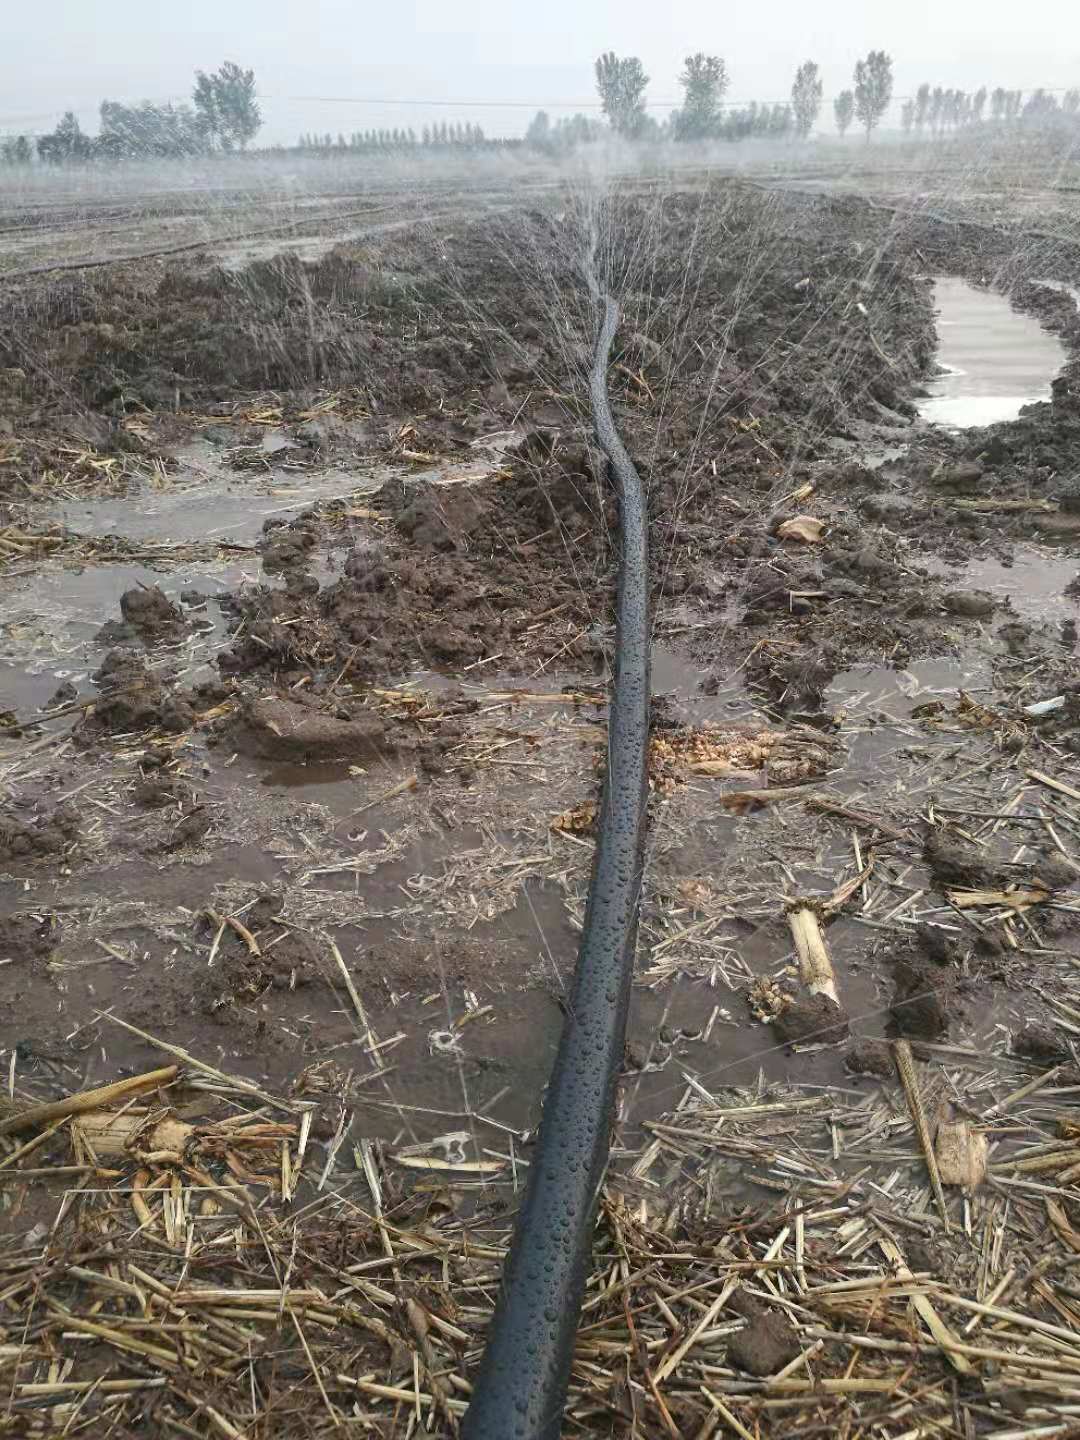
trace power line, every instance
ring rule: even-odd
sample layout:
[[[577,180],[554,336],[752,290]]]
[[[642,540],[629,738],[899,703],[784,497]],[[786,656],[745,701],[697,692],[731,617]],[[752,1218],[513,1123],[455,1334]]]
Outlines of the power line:
[[[447,100],[404,98],[390,99],[367,97],[329,96],[284,96],[260,95],[258,99],[304,103],[338,103],[381,106],[424,106],[448,108],[521,108],[534,110],[539,109],[603,109],[599,101],[551,101],[539,102],[515,100]],[[673,106],[682,103],[677,101],[656,101],[648,103],[661,107]]]
[[[369,106],[418,106],[445,108],[520,108],[534,111],[540,109],[603,110],[602,102],[595,100],[557,100],[537,101],[515,100],[455,100],[416,98],[393,98],[329,95],[311,95],[285,96],[259,94],[260,100],[296,103],[327,103]],[[782,97],[770,99],[748,97],[718,102],[717,109],[735,109],[753,105],[784,105],[792,103],[790,93]],[[646,109],[678,108],[684,103],[681,99],[645,99]],[[993,87],[1019,89],[1025,94],[1036,89],[1048,94],[1065,94],[1073,87],[1022,86],[1018,87]],[[892,96],[892,103],[902,103],[917,97],[913,94]],[[833,94],[822,96],[823,103],[836,99]],[[932,87],[944,89],[957,87]]]

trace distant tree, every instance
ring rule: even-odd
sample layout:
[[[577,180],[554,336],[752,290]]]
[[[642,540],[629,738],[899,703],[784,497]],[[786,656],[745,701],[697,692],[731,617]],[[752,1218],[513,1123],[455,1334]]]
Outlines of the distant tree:
[[[1007,92],[1006,112],[1005,116],[1006,120],[1011,122],[1016,121],[1020,114],[1023,97],[1023,93],[1020,89]]]
[[[256,98],[254,70],[243,68],[228,60],[213,74],[196,71],[196,82],[193,94],[194,105],[209,135],[225,150],[244,149],[257,133],[263,121]]]
[[[791,92],[791,107],[796,135],[806,141],[816,124],[822,103],[823,85],[818,64],[809,60],[798,66]]]
[[[7,136],[0,144],[0,162],[9,165],[28,165],[32,163],[33,150],[27,135]]]
[[[932,91],[929,110],[931,131],[934,136],[938,135],[942,126],[945,107],[945,91],[939,86]]]
[[[1069,115],[1077,115],[1080,111],[1080,88],[1072,88],[1067,91],[1063,97],[1062,102],[1062,110]]]
[[[717,134],[721,110],[721,101],[729,82],[725,62],[721,57],[698,52],[686,57],[679,81],[684,91],[684,103],[673,117],[674,139],[685,141],[705,139]]]
[[[531,148],[543,150],[550,148],[552,141],[552,128],[549,114],[544,110],[539,110],[530,122],[525,133],[525,143]]]
[[[869,52],[865,59],[856,63],[854,74],[855,113],[866,134],[867,141],[888,110],[893,92],[892,59],[882,50]]]
[[[990,97],[990,104],[991,120],[995,123],[1000,123],[1004,120],[1006,111],[1007,93],[1002,87],[996,87]]]
[[[55,164],[76,163],[89,159],[93,152],[93,141],[82,131],[74,112],[67,111],[53,132],[40,136],[37,141],[38,156],[44,161]]]
[[[839,133],[842,139],[854,118],[855,104],[854,92],[849,89],[840,92],[835,98],[833,104],[835,122]]]
[[[636,138],[644,128],[645,112],[644,94],[649,80],[638,57],[617,58],[614,52],[605,52],[595,62],[596,82],[603,110],[613,130],[624,137]]]
[[[985,108],[988,96],[987,87],[981,86],[975,93],[971,101],[970,119],[973,124],[982,124]]]
[[[783,139],[789,137],[795,124],[792,106],[779,102],[773,105],[767,119],[764,132],[770,139]]]
[[[1039,87],[1032,93],[1023,107],[1023,119],[1029,122],[1033,121],[1039,122],[1059,112],[1059,103],[1055,95]]]
[[[915,95],[914,124],[916,132],[921,136],[928,119],[930,107],[931,86],[924,81],[918,88]]]
[[[567,151],[579,145],[593,143],[599,140],[604,132],[604,124],[579,112],[569,117],[560,117],[551,130],[551,145],[554,150]]]
[[[915,102],[911,98],[902,103],[901,112],[901,125],[905,136],[909,136],[913,128],[915,116]]]
[[[182,157],[205,153],[209,144],[209,136],[200,117],[188,106],[159,105],[146,101],[134,106],[112,101],[102,101],[100,108],[99,135],[94,143],[96,153],[106,158],[157,157]]]

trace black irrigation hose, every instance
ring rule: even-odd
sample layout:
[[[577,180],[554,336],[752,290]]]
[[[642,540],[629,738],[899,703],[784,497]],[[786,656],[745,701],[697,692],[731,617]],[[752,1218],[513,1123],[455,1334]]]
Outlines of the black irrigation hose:
[[[642,484],[614,426],[607,390],[607,364],[620,313],[614,300],[599,292],[591,260],[585,276],[600,313],[590,376],[590,397],[595,431],[617,489],[620,515],[615,669],[609,717],[607,773],[584,926],[568,1011],[543,1109],[537,1142],[489,1337],[462,1433],[466,1440],[559,1440],[575,1337],[589,1267],[598,1200],[608,1158],[615,1088],[622,1058],[634,958],[647,804],[647,760],[650,688],[646,527]]]

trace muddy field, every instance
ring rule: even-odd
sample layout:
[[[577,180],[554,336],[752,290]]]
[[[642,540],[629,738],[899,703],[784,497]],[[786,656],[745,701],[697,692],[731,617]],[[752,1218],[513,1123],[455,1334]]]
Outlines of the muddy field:
[[[593,322],[578,266],[591,232],[623,315],[611,379],[619,423],[648,487],[654,612],[652,798],[639,960],[615,1159],[636,1174],[677,1106],[740,1088],[875,1106],[897,1091],[887,1039],[909,1038],[917,1057],[1017,1087],[1053,1068],[1041,1099],[1080,1095],[1080,666],[1080,216],[1054,195],[1055,237],[921,213],[854,196],[691,176],[610,188],[546,183],[475,208],[411,198],[353,239],[335,222],[314,248],[186,252],[45,274],[49,246],[4,248],[0,299],[0,1046],[12,1096],[52,1097],[151,1069],[179,1052],[205,1091],[247,1085],[307,1108],[316,1172],[363,1175],[359,1146],[375,1141],[399,1191],[427,1161],[465,1188],[515,1181],[537,1118],[581,925],[604,750],[615,507],[589,439],[583,380]],[[791,909],[812,901],[835,976],[834,999],[801,981]],[[9,1233],[53,1222],[65,1180],[0,1191]],[[731,1203],[759,1203],[761,1175],[728,1175]]]

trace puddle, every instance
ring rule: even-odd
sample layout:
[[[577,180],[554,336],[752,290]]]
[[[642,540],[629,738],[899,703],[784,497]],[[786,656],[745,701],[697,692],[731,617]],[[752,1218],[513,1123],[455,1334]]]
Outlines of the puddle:
[[[935,280],[934,294],[938,315],[938,363],[946,372],[927,384],[930,397],[919,402],[920,415],[928,422],[955,428],[982,426],[1015,419],[1024,405],[1050,398],[1050,383],[1068,358],[1064,347],[1058,338],[1042,328],[1035,319],[1016,311],[1005,297],[952,277]]]
[[[700,688],[708,672],[696,666],[688,659],[662,644],[654,643],[651,649],[651,685],[653,696],[664,696],[668,714],[674,719],[685,724],[701,724],[768,723],[739,680],[723,679],[715,693],[707,694]]]
[[[88,498],[42,508],[42,517],[60,522],[76,533],[94,535],[114,534],[129,540],[220,541],[251,545],[258,539],[268,518],[286,519],[319,502],[373,494],[389,479],[397,476],[407,484],[454,485],[489,478],[500,454],[519,436],[507,431],[475,446],[477,459],[448,463],[432,470],[377,464],[363,470],[331,470],[317,474],[281,468],[254,477],[227,466],[214,446],[201,441],[179,452],[180,469],[165,487],[148,487],[121,497]],[[261,442],[269,456],[288,443],[273,433]]]
[[[188,682],[203,678],[202,668],[208,665],[226,636],[226,619],[214,597],[254,577],[258,562],[246,568],[234,563],[216,567],[184,566],[166,574],[133,564],[95,564],[77,568],[43,562],[32,574],[14,579],[5,588],[3,619],[0,623],[0,663],[5,703],[24,715],[46,703],[61,681],[68,680],[77,685],[99,666],[107,650],[95,638],[105,622],[120,619],[120,596],[137,585],[158,586],[174,601],[184,589],[197,589],[209,597],[206,607],[184,611],[194,626],[182,644],[161,651],[176,665],[189,669]]]
[[[987,557],[971,561],[960,574],[961,586],[989,591],[1002,600],[1009,599],[1013,612],[1026,619],[1053,622],[1076,616],[1080,608],[1080,597],[1065,595],[1065,587],[1076,578],[1080,566],[1075,558],[1063,558],[1058,554],[1027,545],[1017,545],[1013,552],[1013,563],[1007,566],[999,558]]]
[[[130,540],[223,541],[251,545],[259,538],[266,518],[287,518],[318,502],[377,489],[389,471],[372,476],[338,471],[317,475],[277,470],[253,479],[224,465],[209,446],[185,449],[181,456],[181,469],[166,488],[146,488],[128,496],[81,499],[49,508],[44,513],[76,533],[94,535],[114,534]]]
[[[826,705],[832,709],[843,708],[850,716],[874,713],[892,719],[905,719],[917,706],[934,699],[954,697],[960,689],[969,693],[988,687],[991,682],[990,664],[978,657],[969,656],[961,658],[930,659],[915,662],[901,671],[884,666],[862,665],[840,672],[825,692]]]
[[[821,444],[822,448],[853,461],[869,471],[877,470],[903,459],[908,454],[909,446],[906,442],[891,442],[882,438],[880,426],[876,427],[863,422],[851,421],[850,429],[854,439],[838,436],[822,437]],[[823,468],[830,471],[834,462],[826,462]]]

